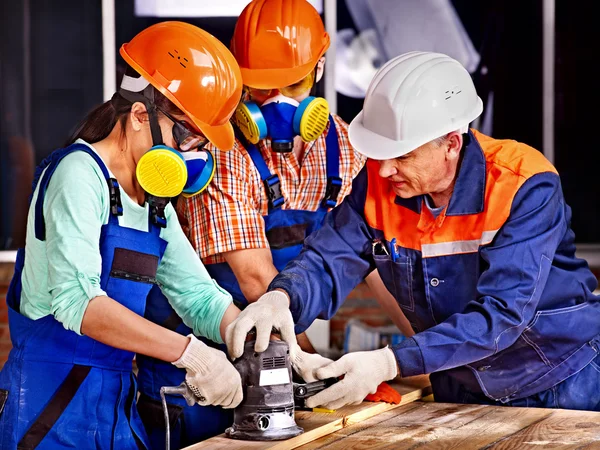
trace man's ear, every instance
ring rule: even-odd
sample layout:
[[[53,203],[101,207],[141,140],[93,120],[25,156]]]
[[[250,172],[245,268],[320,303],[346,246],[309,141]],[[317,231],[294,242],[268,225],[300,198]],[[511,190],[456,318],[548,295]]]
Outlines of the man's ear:
[[[452,132],[447,135],[446,142],[446,159],[451,160],[458,159],[463,145],[463,136],[458,132]]]
[[[322,56],[317,63],[317,69],[315,83],[318,83],[322,78],[324,72],[324,68],[325,60],[326,60],[325,56]]]
[[[142,102],[135,102],[131,108],[131,112],[129,118],[131,125],[134,131],[140,131],[143,127],[144,123],[148,121],[148,115],[146,107]]]

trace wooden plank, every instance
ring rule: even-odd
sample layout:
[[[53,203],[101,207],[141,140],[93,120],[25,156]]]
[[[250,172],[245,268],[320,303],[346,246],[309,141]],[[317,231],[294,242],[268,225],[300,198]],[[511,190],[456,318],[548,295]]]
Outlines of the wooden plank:
[[[557,448],[561,449],[600,448],[600,412],[565,410],[552,410],[551,414],[521,431],[510,436],[498,442],[489,448],[497,450],[518,448],[523,449]]]
[[[424,444],[437,438],[446,431],[472,422],[484,414],[484,407],[477,405],[463,405],[424,403],[415,403],[413,408],[406,411],[396,410],[392,412],[389,419],[370,426],[363,423],[357,431],[352,427],[312,443],[305,448],[316,449],[324,448],[331,449],[340,449],[367,448],[379,449],[390,448],[405,449]]]
[[[295,416],[297,424],[304,428],[305,432],[299,436],[283,441],[262,442],[254,441],[233,440],[221,435],[215,437],[188,447],[184,450],[219,449],[229,449],[233,447],[242,450],[250,450],[267,449],[271,450],[292,449],[331,433],[385,412],[418,400],[431,392],[427,376],[402,379],[400,383],[391,384],[402,394],[402,400],[400,405],[392,405],[384,403],[378,403],[364,402],[358,405],[344,407],[333,413],[318,413],[303,411],[298,411]]]
[[[498,449],[585,448],[600,448],[600,413],[532,408],[518,408],[475,405],[462,405],[418,402],[406,407],[394,410],[372,419],[321,438],[299,448],[304,450],[329,449],[408,449],[418,447],[419,450],[455,449],[466,450],[488,448]]]
[[[337,442],[351,435],[372,427],[381,422],[384,422],[400,414],[405,414],[413,409],[422,407],[422,403],[418,402],[413,402],[375,416],[335,432],[322,437],[298,448],[304,450],[310,450],[323,448],[330,444]]]

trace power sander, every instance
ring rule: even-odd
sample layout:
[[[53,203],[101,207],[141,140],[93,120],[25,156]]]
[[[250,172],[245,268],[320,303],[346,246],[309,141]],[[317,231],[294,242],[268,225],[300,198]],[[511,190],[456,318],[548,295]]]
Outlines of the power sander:
[[[267,441],[287,439],[301,434],[304,430],[296,424],[294,417],[294,407],[305,407],[304,401],[309,397],[330,386],[338,380],[334,378],[310,383],[298,383],[293,381],[293,376],[288,345],[283,341],[272,340],[264,353],[255,353],[254,348],[255,341],[246,342],[243,355],[233,363],[241,376],[244,396],[243,400],[234,411],[234,424],[225,431],[227,437],[235,439]]]
[[[294,408],[305,408],[305,400],[335,383],[338,379],[334,378],[308,383],[294,382],[288,346],[284,341],[271,340],[266,351],[261,353],[254,352],[255,339],[246,342],[243,355],[233,363],[240,374],[243,388],[243,400],[234,411],[234,424],[224,432],[228,438],[258,441],[283,440],[302,434],[304,430],[296,424],[294,417]],[[164,386],[160,390],[165,419],[166,437],[166,450],[170,449],[170,427],[166,395],[182,395],[190,406],[194,405],[199,393],[194,393],[184,380],[179,386]]]

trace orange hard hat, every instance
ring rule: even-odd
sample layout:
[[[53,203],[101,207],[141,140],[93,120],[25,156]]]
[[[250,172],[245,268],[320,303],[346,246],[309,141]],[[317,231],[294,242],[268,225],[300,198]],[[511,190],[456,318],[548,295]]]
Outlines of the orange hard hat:
[[[301,80],[313,71],[318,61],[328,48],[330,43],[330,38],[317,11],[307,0],[253,0],[244,9],[237,22],[231,44],[231,49],[240,67],[244,84],[257,89],[270,89],[288,86]]]
[[[241,98],[242,86],[241,74],[237,62],[227,47],[209,33],[188,23],[169,21],[150,26],[135,36],[132,40],[121,47],[120,54],[128,64],[185,113],[213,144],[224,151],[233,148],[234,142],[233,129],[229,121]]]

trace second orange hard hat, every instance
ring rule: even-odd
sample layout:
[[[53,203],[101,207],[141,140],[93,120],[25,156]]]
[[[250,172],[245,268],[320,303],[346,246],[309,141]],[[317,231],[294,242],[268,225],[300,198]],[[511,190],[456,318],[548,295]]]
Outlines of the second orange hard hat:
[[[232,126],[229,121],[239,102],[242,90],[242,81],[237,62],[227,47],[206,31],[187,23],[169,21],[150,26],[137,35],[128,43],[122,45],[120,52],[127,63],[186,114],[211,142],[224,151],[231,149],[234,143],[234,135]]]
[[[313,71],[318,61],[327,50],[330,43],[330,38],[316,9],[307,0],[253,0],[244,9],[237,22],[231,44],[231,49],[240,67],[244,84],[257,89],[270,89],[288,86],[301,80]]]

